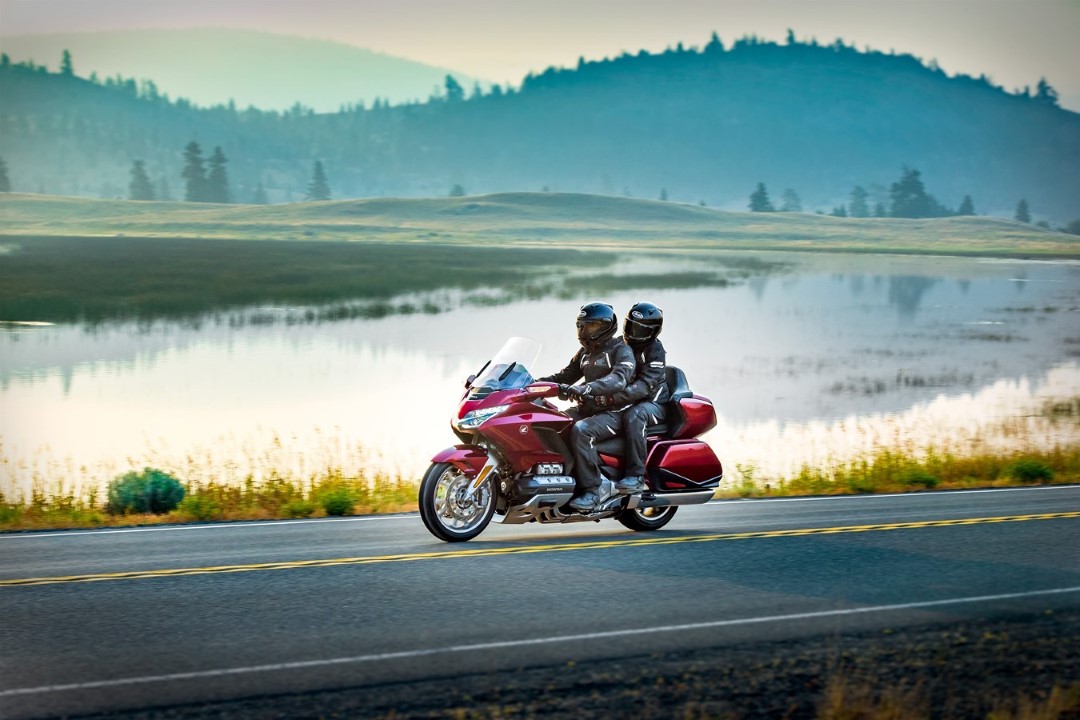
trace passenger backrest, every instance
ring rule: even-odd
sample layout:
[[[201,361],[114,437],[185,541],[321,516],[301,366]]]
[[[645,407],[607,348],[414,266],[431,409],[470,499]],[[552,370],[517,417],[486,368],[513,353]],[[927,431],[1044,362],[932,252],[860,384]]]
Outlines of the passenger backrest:
[[[669,365],[665,368],[666,374],[666,382],[670,397],[670,402],[676,402],[679,400],[692,397],[693,393],[689,387],[685,374],[682,370],[674,366]]]

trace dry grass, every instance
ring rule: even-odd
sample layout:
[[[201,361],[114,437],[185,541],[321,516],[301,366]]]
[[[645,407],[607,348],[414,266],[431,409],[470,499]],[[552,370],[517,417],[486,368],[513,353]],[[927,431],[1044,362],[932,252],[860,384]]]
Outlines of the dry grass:
[[[51,493],[36,489],[22,502],[8,500],[0,493],[0,530],[21,530],[143,525],[208,521],[260,520],[399,512],[416,510],[416,484],[399,478],[380,474],[347,476],[335,469],[303,481],[273,475],[260,482],[249,476],[241,485],[213,482],[185,483],[186,496],[177,509],[168,513],[111,515],[105,511],[103,500],[95,490],[80,498],[69,490]]]

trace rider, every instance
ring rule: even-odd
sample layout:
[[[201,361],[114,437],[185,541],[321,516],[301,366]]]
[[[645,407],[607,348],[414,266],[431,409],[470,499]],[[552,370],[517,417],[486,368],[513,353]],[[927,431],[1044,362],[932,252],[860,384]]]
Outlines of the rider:
[[[623,338],[632,350],[636,361],[636,371],[633,379],[626,388],[601,401],[615,409],[612,415],[621,416],[623,429],[626,439],[624,479],[615,486],[622,493],[637,493],[646,489],[644,484],[647,425],[664,423],[665,405],[670,399],[666,381],[666,351],[658,338],[663,326],[663,314],[655,304],[640,301],[628,310],[623,327]]]
[[[582,346],[563,370],[538,380],[560,383],[560,394],[565,398],[578,401],[580,405],[569,413],[576,421],[571,431],[571,448],[573,453],[578,491],[569,503],[572,508],[584,512],[592,511],[609,498],[602,490],[599,454],[594,448],[595,440],[617,435],[619,423],[597,403],[597,399],[606,404],[611,395],[624,389],[635,373],[634,353],[615,333],[619,327],[616,315],[611,305],[595,302],[581,306],[576,323],[578,339]],[[586,381],[581,385],[572,384],[582,378]]]

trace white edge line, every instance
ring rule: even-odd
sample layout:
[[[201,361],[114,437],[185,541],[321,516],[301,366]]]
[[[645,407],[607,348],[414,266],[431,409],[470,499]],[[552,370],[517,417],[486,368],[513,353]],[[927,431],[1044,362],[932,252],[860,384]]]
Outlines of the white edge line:
[[[721,498],[708,501],[708,505],[744,502],[760,503],[853,500],[863,500],[883,498],[904,497],[910,498],[917,497],[934,497],[944,495],[993,493],[1026,492],[1071,489],[1080,489],[1080,485],[1070,484],[1048,486],[993,488],[958,490],[942,490],[923,492],[891,493],[844,495],[832,495],[797,497]]]
[[[0,540],[9,539],[24,539],[46,537],[72,536],[76,535],[85,536],[112,534],[225,529],[255,527],[275,527],[285,525],[320,523],[324,524],[411,519],[415,518],[419,513],[412,513],[385,515],[371,515],[343,518],[322,518],[303,520],[268,520],[252,522],[214,523],[208,524],[157,526],[98,530],[96,529],[71,530],[52,532],[19,531],[0,533]]]
[[[1054,595],[1080,592],[1080,586],[1014,593],[966,597],[898,604],[860,607],[790,614],[599,632],[498,642],[473,644],[345,657],[189,672],[12,689],[0,691],[0,697],[10,697],[174,681],[290,670],[346,664],[355,664],[414,658],[444,654],[461,653],[553,644],[736,626],[874,613]]]

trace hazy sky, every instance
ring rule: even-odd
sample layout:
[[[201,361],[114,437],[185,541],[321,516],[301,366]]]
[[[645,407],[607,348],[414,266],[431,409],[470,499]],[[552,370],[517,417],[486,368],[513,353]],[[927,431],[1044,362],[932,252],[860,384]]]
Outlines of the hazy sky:
[[[444,67],[496,81],[517,83],[528,71],[575,63],[580,55],[592,59],[640,49],[661,50],[682,40],[686,45],[703,45],[714,29],[727,44],[746,32],[781,40],[790,26],[800,38],[814,36],[825,42],[841,37],[860,46],[914,53],[926,59],[935,58],[947,72],[985,73],[1008,89],[1035,84],[1042,75],[1062,93],[1064,104],[1080,110],[1080,0],[571,0],[0,0],[0,44],[4,35],[122,29],[209,26],[237,27],[335,40]]]

